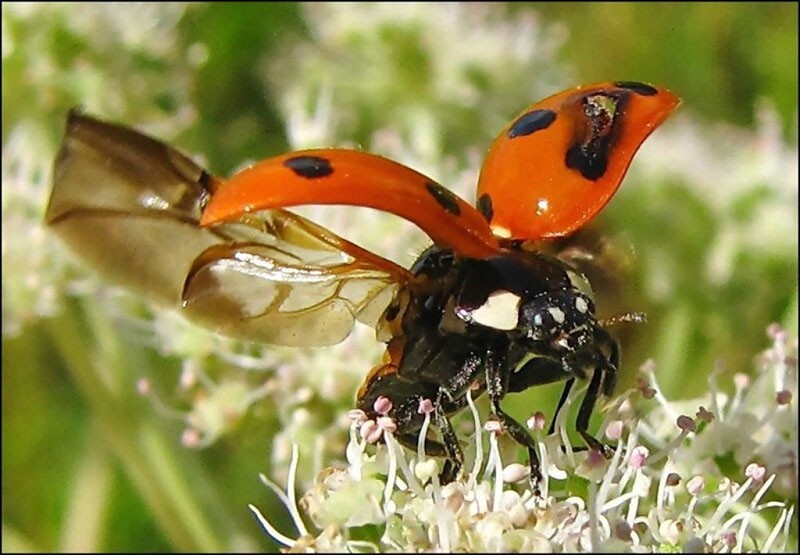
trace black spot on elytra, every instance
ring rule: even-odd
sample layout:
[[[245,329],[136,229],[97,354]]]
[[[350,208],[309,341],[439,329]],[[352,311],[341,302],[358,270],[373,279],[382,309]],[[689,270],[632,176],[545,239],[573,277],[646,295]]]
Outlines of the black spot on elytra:
[[[598,180],[605,174],[617,133],[619,119],[624,112],[624,108],[628,95],[617,97],[600,93],[587,96],[583,102],[583,112],[584,118],[575,142],[566,152],[565,165],[569,168],[579,171],[583,177],[592,181]]]
[[[440,206],[445,210],[453,215],[457,216],[460,215],[460,208],[458,204],[458,197],[450,191],[437,183],[431,182],[427,182],[426,188]]]
[[[487,222],[491,222],[493,215],[493,209],[491,197],[488,193],[485,193],[479,197],[476,204],[478,210],[483,216]]]
[[[599,149],[588,148],[581,144],[576,144],[568,149],[566,156],[565,162],[568,167],[579,171],[584,178],[595,181],[603,176],[607,168],[608,162],[607,153]]]
[[[291,170],[298,176],[310,179],[325,177],[333,174],[333,169],[329,160],[318,156],[301,155],[284,160],[283,165]]]
[[[633,81],[619,81],[614,83],[615,86],[632,91],[643,96],[654,96],[658,94],[658,90],[650,85],[644,83]]]
[[[512,139],[521,136],[527,136],[533,133],[547,128],[556,120],[556,114],[553,110],[535,110],[527,113],[518,118],[511,126],[507,134],[508,138]]]

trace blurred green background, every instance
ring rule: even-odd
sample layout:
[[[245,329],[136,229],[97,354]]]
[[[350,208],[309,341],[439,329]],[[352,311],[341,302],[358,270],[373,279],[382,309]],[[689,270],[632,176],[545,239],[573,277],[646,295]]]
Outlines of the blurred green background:
[[[275,507],[274,497],[257,481],[257,472],[269,472],[271,427],[277,425],[269,404],[245,418],[239,430],[203,451],[184,450],[177,444],[181,426],[155,415],[149,403],[125,393],[104,402],[81,372],[79,363],[100,356],[128,369],[157,368],[171,384],[180,371],[181,359],[141,347],[119,354],[120,341],[77,301],[64,301],[62,311],[48,318],[30,317],[13,333],[4,333],[2,356],[3,550],[57,550],[78,547],[104,551],[275,550],[245,506]],[[70,24],[71,18],[93,18],[93,5],[36,6],[34,15],[3,5],[3,131],[4,155],[3,317],[6,330],[7,305],[19,300],[8,286],[16,262],[5,258],[12,247],[5,224],[10,202],[6,195],[6,146],[16,125],[35,122],[43,148],[54,152],[67,110],[78,103],[97,109],[93,101],[105,97],[137,97],[135,111],[116,101],[98,102],[107,117],[132,124],[173,116],[189,101],[200,117],[169,139],[187,151],[203,153],[213,171],[224,175],[243,161],[281,152],[288,145],[276,87],[265,85],[264,67],[276,60],[290,67],[299,60],[287,59],[287,43],[310,37],[302,7],[295,3],[245,4],[223,3],[176,8],[173,43],[162,53],[124,50],[126,42],[87,37]],[[797,151],[798,16],[796,3],[583,4],[557,3],[494,4],[488,9],[509,20],[536,13],[542,25],[556,25],[565,40],[549,61],[567,85],[617,79],[646,81],[666,86],[683,96],[682,111],[710,130],[726,123],[755,131],[757,108],[767,102],[777,113],[780,138]],[[731,277],[711,287],[701,278],[708,243],[720,229],[714,211],[684,183],[675,185],[622,194],[602,222],[611,233],[623,233],[641,258],[657,251],[670,269],[671,295],[656,299],[632,286],[620,306],[647,310],[650,322],[625,352],[634,367],[653,355],[665,389],[673,396],[695,396],[702,391],[708,370],[720,363],[732,372],[751,370],[753,356],[767,345],[763,330],[773,320],[797,334],[797,255],[780,250],[743,249],[732,258]],[[770,192],[757,186],[730,210],[743,221]],[[353,128],[352,141],[365,143],[377,116],[366,111]],[[418,56],[423,68],[426,52],[403,47],[414,42],[397,35],[398,55]],[[458,106],[458,114],[477,122],[482,107],[482,102]],[[636,272],[659,271],[647,264],[631,271],[633,283],[649,278]],[[357,83],[371,71],[367,67],[339,78]],[[492,99],[509,117],[522,108]],[[329,72],[353,67],[332,57]],[[283,511],[277,508],[272,519],[289,530]],[[474,129],[487,144],[496,129]],[[114,378],[115,367],[109,369],[110,388],[126,388]],[[520,86],[529,87],[535,76],[519,75]],[[150,464],[158,468],[145,477],[140,470]],[[194,52],[204,62],[189,63]],[[652,233],[657,223],[669,231]]]

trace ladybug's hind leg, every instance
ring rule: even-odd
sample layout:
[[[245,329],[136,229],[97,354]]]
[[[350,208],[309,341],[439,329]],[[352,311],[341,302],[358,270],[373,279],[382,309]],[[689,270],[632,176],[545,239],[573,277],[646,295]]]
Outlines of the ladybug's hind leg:
[[[444,410],[444,391],[440,389],[438,397],[435,405],[434,418],[441,435],[443,444],[442,445],[446,453],[446,461],[443,469],[440,475],[440,483],[445,484],[451,482],[457,477],[463,466],[463,452],[458,441],[456,434]]]

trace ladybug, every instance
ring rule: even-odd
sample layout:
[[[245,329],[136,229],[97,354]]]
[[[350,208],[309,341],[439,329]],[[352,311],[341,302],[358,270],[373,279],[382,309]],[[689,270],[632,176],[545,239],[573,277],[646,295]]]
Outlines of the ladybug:
[[[139,132],[71,111],[54,168],[54,183],[45,221],[68,245],[108,279],[165,305],[177,307],[189,318],[221,334],[240,339],[292,346],[325,346],[343,341],[357,320],[372,326],[387,348],[383,361],[369,372],[355,399],[366,418],[392,417],[398,442],[415,449],[423,426],[422,400],[432,402],[434,437],[423,437],[427,454],[445,457],[442,481],[456,479],[464,459],[449,417],[466,406],[468,391],[474,396],[487,392],[492,411],[509,435],[528,450],[532,482],[542,477],[533,439],[500,405],[505,395],[545,383],[566,382],[557,412],[576,380],[590,380],[575,425],[588,447],[605,453],[606,448],[587,431],[597,396],[612,394],[620,362],[619,345],[597,318],[591,285],[582,273],[541,247],[582,227],[602,209],[617,190],[640,144],[681,102],[672,92],[639,82],[623,81],[576,87],[548,97],[524,110],[495,139],[481,168],[475,208],[431,178],[385,158],[357,150],[319,149],[291,152],[256,163],[226,180],[212,175],[173,148]],[[359,247],[285,208],[308,204],[356,205],[393,213],[419,226],[433,241],[409,269]]]

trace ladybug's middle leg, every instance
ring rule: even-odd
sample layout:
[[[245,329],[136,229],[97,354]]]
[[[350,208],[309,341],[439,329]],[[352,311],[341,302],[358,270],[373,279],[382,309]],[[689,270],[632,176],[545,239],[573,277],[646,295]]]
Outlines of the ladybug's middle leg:
[[[509,373],[507,365],[506,350],[502,342],[498,341],[487,349],[485,360],[486,383],[492,410],[504,428],[516,442],[527,448],[530,468],[530,479],[533,491],[536,495],[540,494],[539,484],[542,479],[541,468],[534,440],[523,426],[503,411],[499,404],[509,390]]]

